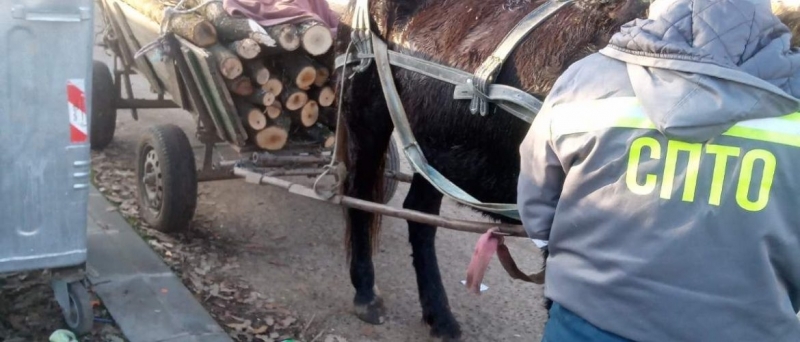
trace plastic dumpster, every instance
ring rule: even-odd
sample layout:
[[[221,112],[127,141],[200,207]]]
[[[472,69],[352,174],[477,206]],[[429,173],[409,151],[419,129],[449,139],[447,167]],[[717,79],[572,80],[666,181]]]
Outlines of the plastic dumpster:
[[[79,335],[91,329],[93,318],[88,292],[84,283],[83,271],[87,255],[87,206],[90,183],[90,152],[88,132],[92,85],[93,17],[94,8],[91,0],[14,0],[0,2],[0,163],[3,167],[0,173],[0,273],[50,269],[56,300],[63,309],[68,326]]]

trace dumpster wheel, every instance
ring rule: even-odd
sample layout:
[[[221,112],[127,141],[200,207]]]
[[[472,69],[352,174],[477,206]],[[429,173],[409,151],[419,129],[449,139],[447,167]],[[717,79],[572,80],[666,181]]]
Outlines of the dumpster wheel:
[[[391,139],[388,146],[385,158],[384,167],[384,171],[397,174],[400,170],[400,163],[399,154],[396,145],[395,140]],[[398,179],[384,177],[384,194],[383,203],[386,204],[393,198],[398,186]]]
[[[68,291],[69,303],[68,307],[64,312],[65,321],[69,329],[77,335],[84,335],[92,331],[94,320],[94,314],[90,295],[85,285],[78,280],[77,282],[69,283],[67,287]]]
[[[112,75],[107,66],[103,63],[98,61],[93,61],[92,92],[92,110],[90,126],[90,145],[93,150],[101,150],[108,146],[112,140],[115,132],[116,118],[116,100],[117,96],[116,89]]]
[[[177,126],[171,124],[152,126],[142,138],[137,149],[137,167],[136,171],[138,196],[141,217],[148,225],[162,232],[173,232],[187,229],[193,217],[197,201],[197,174],[193,150],[185,133]]]

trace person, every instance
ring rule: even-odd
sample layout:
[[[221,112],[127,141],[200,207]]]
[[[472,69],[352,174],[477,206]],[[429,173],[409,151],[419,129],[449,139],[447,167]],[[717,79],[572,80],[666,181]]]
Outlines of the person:
[[[800,109],[800,51],[790,48],[791,31],[772,13],[768,0],[657,0],[651,3],[647,17],[624,24],[603,49],[575,63],[557,80],[520,148],[521,170],[518,186],[518,204],[524,227],[531,238],[548,241],[544,294],[553,303],[542,341],[800,341],[800,236],[800,114],[792,114]]]

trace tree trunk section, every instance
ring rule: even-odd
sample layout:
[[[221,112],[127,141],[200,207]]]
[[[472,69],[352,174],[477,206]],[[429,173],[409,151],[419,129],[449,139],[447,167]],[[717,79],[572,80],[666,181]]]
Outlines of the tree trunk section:
[[[308,97],[305,92],[294,87],[287,87],[287,89],[282,93],[281,98],[281,102],[284,108],[290,111],[294,111],[299,109],[303,107],[308,101]]]
[[[240,76],[243,71],[243,66],[241,61],[230,50],[219,44],[215,44],[208,49],[216,61],[219,69],[224,78],[231,80]]]
[[[236,107],[240,117],[245,124],[245,125],[251,132],[255,132],[259,131],[263,129],[267,126],[267,118],[259,109],[252,105],[244,101],[237,99],[235,102]]]
[[[270,121],[270,122],[266,128],[258,132],[255,136],[255,142],[258,147],[267,150],[279,150],[284,147],[288,139],[291,120],[287,117],[282,115],[276,119]]]
[[[310,138],[316,142],[320,143],[325,149],[331,148],[335,141],[335,134],[329,129],[320,123],[316,123],[304,131]]]
[[[253,20],[245,18],[234,18],[225,11],[222,2],[211,2],[198,10],[216,28],[217,34],[220,40],[229,42],[249,38],[254,40],[265,47],[277,47],[277,43],[275,39],[268,34],[266,30]],[[205,0],[187,0],[187,7],[195,7],[201,4]]]
[[[283,111],[283,109],[281,103],[277,101],[274,101],[271,106],[266,107],[265,114],[266,112],[267,117],[271,119],[275,119],[279,117]]]
[[[187,13],[185,14],[174,14],[171,18],[167,30],[183,38],[200,47],[208,47],[217,43],[217,31],[212,23],[193,13]],[[165,19],[164,12],[165,8],[165,4],[158,0],[122,0],[136,10],[160,25],[162,24]]]
[[[335,94],[332,87],[328,86],[322,87],[316,87],[311,89],[308,93],[309,99],[314,100],[322,107],[326,107],[331,106],[334,102],[335,98]]]
[[[248,98],[251,103],[266,107],[267,107],[273,104],[275,100],[275,95],[267,91],[262,88],[256,88]]]
[[[309,100],[301,109],[292,111],[293,119],[304,127],[310,127],[316,123],[317,123],[319,115],[319,108],[317,103],[313,100]]]
[[[262,86],[266,84],[270,79],[271,72],[264,65],[262,61],[258,60],[245,60],[244,63],[244,67],[248,74],[255,83]]]
[[[310,59],[305,56],[295,54],[286,56],[281,60],[284,70],[284,77],[287,84],[290,84],[295,86],[302,90],[308,90],[315,81],[316,79],[316,69]]]
[[[333,43],[333,37],[330,29],[320,22],[314,20],[310,20],[299,24],[298,28],[301,44],[304,50],[313,56],[318,56],[323,54],[329,50]]]
[[[267,29],[271,36],[276,38],[278,45],[282,49],[286,51],[293,51],[297,50],[300,46],[300,38],[298,34],[297,30],[295,26],[290,24],[284,24],[280,25],[273,26]]]
[[[282,94],[283,88],[283,83],[280,79],[273,75],[271,75],[269,80],[262,86],[262,88],[276,95],[277,96]]]
[[[254,89],[250,80],[246,77],[242,75],[232,80],[225,81],[228,88],[232,93],[240,96],[247,97],[253,94]]]
[[[229,45],[229,48],[234,51],[235,51],[238,56],[247,60],[251,60],[259,55],[261,51],[260,45],[254,40],[249,38],[245,38],[240,40],[234,41]]]

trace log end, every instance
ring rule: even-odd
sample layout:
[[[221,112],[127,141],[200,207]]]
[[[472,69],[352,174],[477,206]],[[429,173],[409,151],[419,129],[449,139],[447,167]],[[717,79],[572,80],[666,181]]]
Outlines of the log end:
[[[308,101],[308,97],[306,93],[302,91],[296,91],[290,95],[284,104],[285,108],[292,111],[297,110],[303,107]]]
[[[202,21],[193,28],[192,36],[194,36],[192,40],[197,46],[205,48],[209,47],[217,43],[217,33],[214,25],[207,21]]]
[[[316,70],[316,78],[314,84],[316,86],[321,87],[325,85],[328,81],[330,76],[330,71],[325,67],[318,67]]]
[[[285,145],[288,139],[288,131],[280,127],[276,126],[272,126],[264,129],[258,132],[255,137],[257,146],[263,149],[270,150],[278,150],[282,149]]]
[[[332,87],[326,86],[321,89],[318,96],[317,100],[319,105],[323,107],[327,107],[332,105],[335,99],[335,94]]]
[[[282,92],[283,88],[283,84],[282,83],[279,79],[275,78],[270,78],[262,87],[263,89],[276,95],[278,95]]]
[[[259,131],[263,129],[267,126],[267,120],[264,114],[257,110],[258,109],[254,109],[249,112],[247,116],[247,120],[249,127],[254,130]]]
[[[295,79],[295,82],[298,87],[303,90],[308,90],[311,86],[316,80],[317,75],[316,74],[316,69],[312,66],[308,66],[303,68],[302,68]]]
[[[301,40],[303,49],[313,56],[318,56],[323,54],[329,50],[333,42],[333,37],[331,31],[323,25],[315,25],[310,27],[304,32]]]
[[[265,108],[265,114],[271,119],[276,119],[281,115],[282,111],[282,109],[279,102],[275,102],[271,105]]]
[[[319,114],[319,108],[317,102],[313,100],[309,100],[303,107],[301,114],[301,123],[306,127],[310,127],[315,124],[318,120]]]

